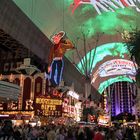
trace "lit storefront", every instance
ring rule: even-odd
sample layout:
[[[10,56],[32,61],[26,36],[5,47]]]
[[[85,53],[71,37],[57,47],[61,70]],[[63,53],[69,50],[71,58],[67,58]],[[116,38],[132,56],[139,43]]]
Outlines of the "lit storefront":
[[[36,105],[35,110],[35,114],[38,115],[44,116],[49,117],[47,116],[52,117],[61,117],[62,115],[62,99],[53,98],[47,97],[43,96],[45,97],[37,97],[35,103],[35,107]]]
[[[110,116],[106,115],[100,115],[98,118],[98,124],[101,125],[109,126],[110,124]]]
[[[81,104],[83,103],[79,102],[79,94],[78,94],[75,92],[70,90],[70,91],[67,92],[67,97],[63,99],[63,107],[62,105],[63,111],[63,116],[70,117],[68,118],[73,118],[74,121],[80,121],[82,115],[82,111],[81,111],[82,109]]]
[[[42,118],[47,122],[51,122],[52,120],[56,120],[56,119],[61,121],[66,120],[71,118],[75,121],[79,121],[81,117],[81,103],[79,103],[79,96],[76,92],[72,91],[68,91],[62,94],[62,93],[56,90],[50,89],[49,88],[49,82],[47,78],[46,80],[45,73],[41,73],[33,76],[29,76],[21,74],[18,74],[12,75],[12,81],[10,81],[20,86],[21,90],[20,95],[19,93],[18,101],[14,102],[9,100],[7,103],[3,102],[0,103],[0,108],[1,114],[9,115],[9,119],[11,116],[13,120],[22,120],[20,119],[27,120],[34,120],[35,117],[39,117],[37,121],[42,120]],[[5,79],[10,79],[11,75],[2,75],[2,80]],[[28,119],[25,118],[27,111],[28,113]],[[12,114],[10,113],[15,112]]]
[[[16,120],[25,119],[26,114],[27,112],[29,116],[28,119],[32,119],[34,116],[35,104],[35,100],[38,95],[44,95],[48,93],[47,90],[48,90],[47,81],[44,75],[44,73],[40,73],[40,74],[34,76],[30,76],[21,74],[15,74],[5,75],[1,75],[1,80],[5,80],[10,81],[13,85],[17,86],[16,85],[20,87],[20,91],[16,101],[11,99],[4,101],[6,100],[2,100],[0,103],[0,113],[5,115],[9,115],[9,118],[12,119]],[[6,97],[7,99],[12,94],[9,89],[9,91]],[[12,113],[13,111],[15,115],[10,114]],[[4,81],[0,81],[2,82]]]

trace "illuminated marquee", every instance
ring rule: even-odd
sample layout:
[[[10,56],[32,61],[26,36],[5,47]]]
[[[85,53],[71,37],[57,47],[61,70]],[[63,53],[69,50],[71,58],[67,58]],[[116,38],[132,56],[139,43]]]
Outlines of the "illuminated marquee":
[[[109,123],[110,117],[108,116],[103,116],[99,115],[98,120],[98,124],[105,125],[107,125]]]
[[[75,92],[73,91],[69,91],[68,90],[67,95],[69,95],[78,100],[79,99],[79,95]]]
[[[34,115],[34,111],[22,111],[16,110],[18,111],[0,111],[0,117],[4,118],[3,117],[5,118],[6,117],[10,119],[23,120],[25,119],[26,120],[32,119],[30,118]]]
[[[65,97],[62,105],[62,108],[63,114],[66,114],[70,117],[75,117],[77,112],[76,111],[76,107],[71,105],[70,104],[69,100],[66,98]]]
[[[4,103],[0,103],[0,111],[5,111],[9,110],[13,111],[14,110],[18,110],[18,103],[11,101],[13,102]]]
[[[116,9],[128,7],[134,7],[139,13],[140,11],[140,10],[136,4],[136,3],[140,3],[140,0],[74,0],[73,4],[71,5],[72,9],[72,13],[74,13],[74,12],[80,5],[84,4],[88,4],[93,5],[93,6],[97,12],[98,14],[102,14],[102,12],[115,12]]]
[[[99,68],[93,75],[92,83],[94,83],[98,76],[103,77],[105,77],[115,75],[126,75],[135,76],[136,74],[136,69],[133,62],[128,60],[120,59],[113,59],[115,60],[108,61],[102,64]]]
[[[50,116],[57,117],[55,116],[59,117],[62,116],[62,100],[58,99],[51,99],[43,97],[40,97],[36,98],[36,113],[38,113],[37,111],[37,110],[41,110],[40,111],[43,116]],[[37,116],[38,115],[40,114],[37,114]]]

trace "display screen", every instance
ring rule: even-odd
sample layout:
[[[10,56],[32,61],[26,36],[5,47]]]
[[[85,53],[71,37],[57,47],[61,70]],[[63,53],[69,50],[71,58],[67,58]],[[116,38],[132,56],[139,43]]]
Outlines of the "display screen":
[[[98,14],[102,14],[104,12],[114,12],[118,9],[122,8],[131,7],[135,9],[136,11],[140,12],[140,10],[138,6],[137,7],[138,2],[139,4],[140,2],[139,0],[130,0],[132,1],[128,0],[73,0],[73,5],[71,5],[72,11],[73,14],[77,8],[81,6],[79,5],[92,5]]]
[[[104,61],[108,60],[105,58],[111,59],[113,57],[117,58],[121,58],[125,59],[123,58],[129,59],[129,53],[126,45],[123,44],[125,43],[114,42],[116,43],[110,43],[99,46],[97,46],[96,51],[94,47],[89,53],[88,51],[87,55],[77,64],[78,69],[82,72],[81,73],[85,74],[84,70],[82,65],[86,65],[86,60],[84,59],[87,59],[87,68],[90,72],[90,73],[95,69],[97,64],[102,61],[106,62]]]
[[[99,76],[101,78],[106,77],[110,77],[114,75],[115,76],[119,75],[134,76],[136,75],[136,68],[133,62],[128,60],[122,59],[115,59],[107,61],[106,62],[99,66],[98,70],[94,73],[93,71],[91,83],[93,83],[94,85],[94,83]]]
[[[97,47],[96,50],[94,49],[90,52],[87,53],[87,57],[86,55],[77,65],[79,71],[83,74],[85,74],[85,72],[83,66],[84,65],[86,65],[86,58],[87,60],[87,68],[90,74],[91,79],[91,83],[98,92],[99,92],[101,95],[105,88],[106,88],[110,85],[116,82],[120,81],[124,81],[133,82],[136,72],[136,64],[133,63],[130,59],[129,53],[126,45],[123,43],[115,42],[117,43],[110,43],[102,45]],[[96,51],[96,53],[93,52]]]
[[[50,36],[58,31],[64,30],[66,32],[67,36],[74,44],[77,50],[67,52],[65,55],[77,68],[83,75],[88,74],[92,77],[96,71],[98,71],[99,66],[105,64],[105,62],[113,59],[120,59],[129,60],[130,57],[128,53],[127,46],[124,45],[122,41],[121,34],[124,31],[129,31],[133,28],[140,28],[140,20],[139,16],[140,12],[140,0],[57,0],[59,1],[53,0],[42,0],[38,1],[28,0],[12,0],[31,20],[49,39]],[[120,75],[115,76],[109,76],[101,78],[106,78],[102,81],[97,77],[96,82],[100,83],[95,88],[101,92],[105,88],[100,88],[104,80],[114,79],[114,82],[118,81],[114,78]],[[124,80],[129,81],[128,76],[124,76]],[[98,34],[103,34],[99,37]],[[96,52],[94,51],[97,46]],[[88,71],[85,73],[85,69]]]
[[[77,37],[82,37],[82,33],[86,33],[86,39],[92,39],[94,34],[95,35],[99,32],[103,32],[106,34],[116,34],[116,31],[129,30],[133,27],[139,26],[139,21],[140,21],[139,17],[140,1],[138,0],[83,0],[44,0],[38,1],[28,0],[13,0],[14,3],[25,13],[42,32],[49,37],[54,33],[58,31],[65,30],[65,33],[66,31],[68,37],[74,42],[76,41]],[[78,45],[80,46],[75,46],[79,48],[84,47],[80,45]]]

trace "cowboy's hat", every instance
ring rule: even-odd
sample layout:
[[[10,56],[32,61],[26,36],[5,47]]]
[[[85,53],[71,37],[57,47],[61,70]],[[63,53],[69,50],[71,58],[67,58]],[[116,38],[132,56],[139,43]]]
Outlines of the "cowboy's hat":
[[[61,38],[60,39],[61,41],[62,37],[63,39],[66,34],[64,31],[59,31],[59,32],[55,34],[52,36],[51,35],[51,40],[54,44],[54,39],[56,36]]]

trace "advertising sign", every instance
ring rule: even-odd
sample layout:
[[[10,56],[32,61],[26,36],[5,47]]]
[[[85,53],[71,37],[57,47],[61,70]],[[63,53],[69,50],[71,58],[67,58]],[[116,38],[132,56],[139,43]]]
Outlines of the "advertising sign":
[[[111,60],[106,62],[101,65],[97,71],[93,74],[92,83],[94,83],[96,79],[100,76],[100,77],[104,77],[116,75],[126,75],[135,76],[136,74],[136,69],[134,63],[132,61],[121,59],[113,59],[115,60]]]
[[[36,103],[35,112],[36,115],[50,116],[53,117],[61,117],[62,115],[62,100],[60,99],[51,98],[43,97],[37,97],[35,103]]]

